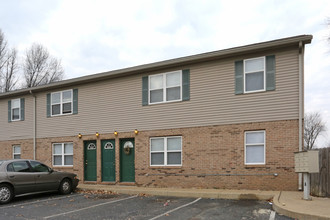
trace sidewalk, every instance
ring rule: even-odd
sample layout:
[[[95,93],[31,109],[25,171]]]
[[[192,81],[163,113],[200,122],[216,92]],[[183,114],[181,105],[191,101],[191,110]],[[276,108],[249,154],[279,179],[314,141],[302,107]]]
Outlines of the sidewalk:
[[[233,190],[211,189],[189,189],[167,188],[154,188],[131,186],[105,185],[100,184],[78,184],[78,190],[104,190],[124,194],[144,194],[160,196],[166,196],[206,198],[229,199],[246,199],[269,200],[273,199],[273,209],[279,213],[293,218],[302,219],[319,219],[321,220],[326,219],[330,220],[330,198],[323,198],[313,197],[311,201],[302,200],[303,192],[293,191],[271,191],[249,190]]]

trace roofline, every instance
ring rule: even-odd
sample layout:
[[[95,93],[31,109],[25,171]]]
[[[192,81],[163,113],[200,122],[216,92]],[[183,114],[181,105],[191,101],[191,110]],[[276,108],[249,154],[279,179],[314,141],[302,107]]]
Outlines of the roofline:
[[[177,58],[153,63],[136,66],[127,68],[104,72],[80,77],[70,79],[30,88],[21,89],[0,94],[0,99],[2,99],[15,96],[24,95],[41,92],[49,90],[89,83],[117,77],[120,77],[137,73],[146,72],[179,66],[206,61],[238,55],[243,55],[248,53],[255,52],[272,49],[277,49],[289,46],[295,45],[299,46],[299,42],[302,42],[303,44],[307,44],[311,43],[313,36],[311,35],[299,35],[296,36],[263,42],[221,50],[194,55]]]

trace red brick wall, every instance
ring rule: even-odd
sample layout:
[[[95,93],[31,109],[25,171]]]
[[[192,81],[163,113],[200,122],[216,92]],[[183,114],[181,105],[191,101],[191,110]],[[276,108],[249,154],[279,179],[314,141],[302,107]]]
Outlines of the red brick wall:
[[[237,189],[284,190],[297,190],[297,175],[294,171],[294,152],[298,152],[298,120],[281,121],[228,125],[149,131],[140,131],[136,136],[133,132],[119,133],[117,137],[112,134],[101,134],[97,139],[95,134],[85,135],[80,139],[76,136],[70,137],[37,139],[36,159],[41,161],[51,166],[52,162],[52,143],[69,142],[74,142],[74,166],[67,168],[56,167],[56,169],[69,171],[77,173],[79,177],[83,182],[84,167],[83,140],[97,140],[97,182],[101,184],[101,148],[100,143],[102,139],[116,139],[116,184],[120,181],[119,138],[135,138],[135,178],[137,186],[162,187],[202,188]],[[150,167],[150,148],[149,143],[150,137],[160,137],[173,135],[182,136],[182,167]],[[266,130],[266,165],[244,165],[244,131]],[[12,145],[21,143],[22,153],[22,158],[33,158],[33,140],[21,140],[19,141],[8,141],[0,143],[2,154],[1,158],[12,158]],[[274,173],[279,174],[275,178]]]

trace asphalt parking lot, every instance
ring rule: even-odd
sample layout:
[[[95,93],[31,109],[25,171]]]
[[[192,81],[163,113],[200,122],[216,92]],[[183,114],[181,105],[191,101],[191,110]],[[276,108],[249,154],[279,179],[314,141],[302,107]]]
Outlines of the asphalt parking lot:
[[[14,199],[11,203],[0,206],[0,219],[98,219],[125,219],[129,220],[138,219],[147,219],[152,220],[157,219],[161,220],[168,219],[189,219],[193,220],[210,219],[273,219],[282,220],[290,218],[276,214],[271,208],[270,204],[264,201],[244,200],[224,200],[218,199],[184,198],[137,195],[122,195],[106,192],[104,193],[74,193],[66,196],[55,194],[44,194],[20,197]]]

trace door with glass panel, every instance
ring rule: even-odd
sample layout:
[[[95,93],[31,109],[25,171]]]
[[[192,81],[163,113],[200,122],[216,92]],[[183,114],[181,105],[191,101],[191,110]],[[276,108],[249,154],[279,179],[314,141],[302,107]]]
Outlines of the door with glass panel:
[[[96,171],[97,167],[96,154],[96,141],[94,140],[90,141],[84,141],[84,180],[87,181],[95,181],[97,180]]]

